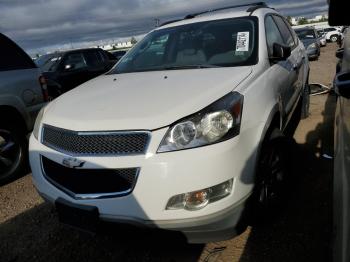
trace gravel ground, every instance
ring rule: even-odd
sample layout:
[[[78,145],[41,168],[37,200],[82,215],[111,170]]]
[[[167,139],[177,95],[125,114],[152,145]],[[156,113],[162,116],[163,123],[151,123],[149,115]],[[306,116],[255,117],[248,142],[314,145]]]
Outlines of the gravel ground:
[[[91,235],[73,230],[59,224],[54,210],[51,205],[44,203],[33,187],[30,174],[0,187],[0,261],[103,261],[293,261],[331,261],[331,196],[333,161],[323,157],[323,154],[333,155],[333,121],[335,105],[335,98],[331,94],[311,97],[311,114],[309,118],[300,122],[295,132],[294,138],[296,142],[295,175],[295,185],[285,209],[278,218],[267,225],[254,228],[250,227],[241,235],[231,240],[203,245],[188,245],[181,236],[171,233],[137,229],[118,226],[103,234]],[[321,50],[320,60],[311,62],[310,82],[319,82],[330,86],[335,72],[335,44],[330,44]]]

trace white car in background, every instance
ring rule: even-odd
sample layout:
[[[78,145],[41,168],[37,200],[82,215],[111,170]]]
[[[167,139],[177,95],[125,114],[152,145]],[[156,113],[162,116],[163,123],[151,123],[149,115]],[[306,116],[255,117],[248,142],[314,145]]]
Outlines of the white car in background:
[[[325,37],[327,41],[332,42],[337,42],[339,38],[342,38],[341,28],[333,27],[326,27],[328,28],[323,28],[323,29],[325,33]]]
[[[34,184],[42,197],[55,204],[61,222],[93,231],[101,220],[142,225],[183,232],[189,242],[204,242],[228,239],[241,232],[241,223],[247,210],[252,211],[256,219],[271,214],[271,210],[282,204],[289,172],[288,161],[288,145],[284,132],[292,115],[301,111],[304,117],[308,116],[309,96],[309,61],[304,47],[283,16],[262,3],[217,9],[187,16],[183,19],[166,23],[150,32],[127,53],[111,71],[88,82],[54,100],[39,113],[30,143],[30,159]]]

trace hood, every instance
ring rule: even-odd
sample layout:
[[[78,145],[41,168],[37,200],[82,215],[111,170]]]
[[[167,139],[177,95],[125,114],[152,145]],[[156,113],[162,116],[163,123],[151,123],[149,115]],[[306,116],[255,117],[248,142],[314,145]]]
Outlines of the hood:
[[[151,130],[167,126],[178,120],[202,109],[231,91],[253,71],[251,67],[221,68],[161,71],[103,75],[87,82],[65,94],[50,103],[45,112],[43,122],[58,127],[77,131],[112,130]]]
[[[306,49],[310,44],[314,43],[317,43],[317,40],[315,39],[303,39],[300,41],[302,41]]]

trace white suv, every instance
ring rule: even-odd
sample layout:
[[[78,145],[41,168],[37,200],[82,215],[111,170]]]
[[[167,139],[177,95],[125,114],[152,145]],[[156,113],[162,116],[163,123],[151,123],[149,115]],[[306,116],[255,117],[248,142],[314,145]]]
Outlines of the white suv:
[[[169,22],[155,29],[126,54],[111,71],[86,83],[56,99],[40,112],[30,143],[30,159],[35,186],[44,199],[55,203],[61,222],[91,230],[96,229],[98,221],[107,221],[127,223],[179,231],[183,232],[190,242],[204,242],[227,239],[238,233],[237,225],[241,225],[244,212],[250,206],[254,212],[266,212],[284,191],[284,183],[288,171],[285,139],[283,133],[295,109],[302,106],[303,116],[307,115],[309,99],[308,77],[309,69],[308,59],[303,45],[283,17],[262,3],[226,8],[190,15],[181,20]]]
[[[337,42],[339,38],[342,38],[342,32],[341,34],[340,29],[333,27],[327,27],[329,28],[324,28],[323,30],[325,33],[326,40],[332,42]]]

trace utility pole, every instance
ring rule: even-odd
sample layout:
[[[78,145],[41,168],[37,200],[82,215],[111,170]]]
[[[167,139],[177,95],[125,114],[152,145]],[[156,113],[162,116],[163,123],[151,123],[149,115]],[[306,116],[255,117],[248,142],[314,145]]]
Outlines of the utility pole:
[[[159,27],[160,21],[161,20],[157,18],[153,19],[155,20],[155,27]]]

